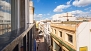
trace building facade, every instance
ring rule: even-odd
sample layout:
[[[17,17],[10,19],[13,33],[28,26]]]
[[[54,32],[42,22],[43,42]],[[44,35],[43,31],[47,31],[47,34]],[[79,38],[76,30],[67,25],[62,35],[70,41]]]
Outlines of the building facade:
[[[75,21],[76,19],[76,18],[73,14],[69,13],[63,13],[61,14],[56,14],[52,16],[52,22],[56,22],[69,21]]]
[[[49,46],[51,46],[51,39],[50,34],[51,30],[50,32],[51,29],[50,24],[52,22],[48,21],[45,21],[44,26],[44,36],[46,41],[48,45]],[[49,47],[48,47],[48,48],[49,48]]]
[[[47,46],[47,50],[50,50],[49,46],[50,48],[51,45],[51,36],[50,38],[51,27],[50,26],[51,20],[43,20],[39,22],[38,23],[38,28],[41,32],[42,30],[42,35],[44,35],[44,39],[47,45],[45,46]]]
[[[58,23],[60,24],[52,23],[51,26],[52,31],[51,36],[51,44],[52,46],[51,47],[52,51],[75,51],[76,49],[76,37],[74,36],[76,36],[75,32],[75,28],[76,28],[74,23],[73,25],[67,24],[62,24]]]
[[[54,51],[90,51],[91,50],[90,47],[91,46],[90,43],[91,39],[90,41],[91,37],[90,39],[91,34],[90,36],[91,32],[91,25],[90,27],[91,23],[90,25],[91,22],[83,22],[75,21],[77,22],[71,21],[66,21],[68,22],[56,23],[51,23],[51,31],[52,29],[51,36],[51,50]]]
[[[34,31],[34,27],[35,27],[33,23],[33,16],[34,11],[33,2],[29,0],[0,0],[0,51],[32,51],[33,49],[33,42],[34,38],[33,40],[34,36],[33,38]],[[28,20],[32,19],[31,21]]]
[[[77,48],[77,51],[91,51],[91,21],[89,22],[84,22],[80,23],[78,27],[77,28],[76,35],[76,39],[77,43],[76,41],[77,45],[76,44]]]

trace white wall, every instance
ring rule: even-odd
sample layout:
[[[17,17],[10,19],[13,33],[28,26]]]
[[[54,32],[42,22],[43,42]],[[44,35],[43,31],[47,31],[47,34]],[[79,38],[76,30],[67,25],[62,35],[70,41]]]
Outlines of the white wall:
[[[47,44],[50,46],[51,44],[50,32],[50,28],[51,30],[50,26],[50,22],[46,22],[48,23],[44,23],[44,33]],[[49,32],[48,30],[49,27]]]
[[[76,19],[76,17],[68,17],[69,21],[75,21]],[[59,20],[63,21],[67,21],[67,17],[63,17],[59,18]]]
[[[63,21],[67,21],[67,17],[66,16],[68,16],[69,22],[70,21],[75,21],[76,19],[76,17],[73,17],[75,16],[70,13],[69,12],[68,15],[67,14],[67,13],[63,13],[61,14],[56,14],[52,16],[52,20],[58,20]],[[72,17],[69,17],[70,16]]]
[[[76,34],[77,46],[77,51],[79,51],[80,46],[81,47],[85,47],[86,45],[88,49],[88,51],[91,51],[91,30],[90,32],[91,26],[91,22],[84,22],[80,24],[77,29]]]

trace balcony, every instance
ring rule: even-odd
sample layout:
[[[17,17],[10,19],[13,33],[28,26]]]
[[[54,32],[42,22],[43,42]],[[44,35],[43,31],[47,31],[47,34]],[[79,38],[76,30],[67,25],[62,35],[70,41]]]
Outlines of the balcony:
[[[34,13],[34,9],[33,2],[30,0],[0,0],[0,51],[33,51],[35,38],[34,37],[35,29],[35,25],[33,21],[34,20],[33,17]]]
[[[72,48],[65,43],[61,40],[51,33],[50,36],[51,34],[51,38],[52,37],[62,45],[65,47],[70,51],[76,51],[76,50]]]
[[[9,32],[5,34],[0,36],[0,51],[33,51],[33,49],[34,43],[33,45],[34,39],[34,34],[35,28],[35,24],[31,24],[29,28],[25,30],[22,30],[22,27],[21,29],[10,32]]]

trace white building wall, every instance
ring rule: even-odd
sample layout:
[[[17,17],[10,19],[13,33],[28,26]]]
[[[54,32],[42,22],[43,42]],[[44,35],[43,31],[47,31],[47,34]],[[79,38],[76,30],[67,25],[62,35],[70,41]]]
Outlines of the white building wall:
[[[76,17],[73,17],[75,16],[70,13],[67,14],[69,15],[66,14],[68,13],[62,13],[64,14],[55,14],[52,18],[52,20],[58,20],[63,21],[67,21],[67,16],[68,16],[69,22],[70,21],[75,21],[76,19]],[[71,16],[71,17],[70,18],[70,16]]]
[[[47,22],[46,25],[47,26],[46,29],[47,34],[45,35],[48,37],[46,37],[48,45],[50,46],[51,44],[50,32],[50,28],[51,30],[50,26],[50,22]]]
[[[80,47],[85,47],[86,46],[88,50],[89,51],[91,51],[91,22],[84,22],[80,24],[77,29],[76,34],[76,38],[77,42],[76,40],[77,44],[77,51],[79,51]]]
[[[68,17],[69,21],[75,21],[76,19],[76,17]],[[63,17],[59,20],[63,21],[67,21],[67,17]]]

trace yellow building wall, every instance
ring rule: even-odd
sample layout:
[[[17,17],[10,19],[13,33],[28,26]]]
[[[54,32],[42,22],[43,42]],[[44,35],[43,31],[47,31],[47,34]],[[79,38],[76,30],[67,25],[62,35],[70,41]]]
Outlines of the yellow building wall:
[[[56,35],[54,36],[56,36],[60,39],[65,43],[74,49],[76,49],[76,36],[75,32],[62,29],[54,27],[50,27],[53,29],[52,33]],[[69,34],[73,36],[73,43],[72,43],[68,41],[68,37],[67,34]],[[62,33],[62,37],[59,37],[59,31],[63,32]],[[53,39],[56,43],[57,42],[57,45],[58,43],[61,47],[61,43],[60,45],[58,42]],[[68,50],[63,46],[62,47],[64,48],[62,49]],[[55,31],[56,28],[56,34],[55,34],[54,30]]]

